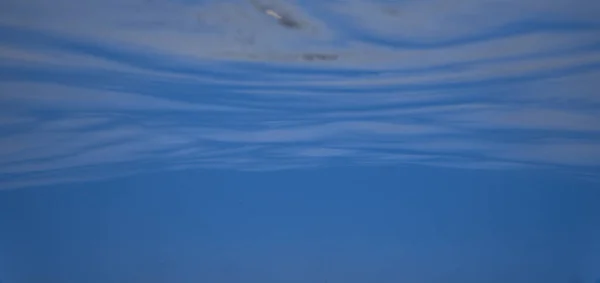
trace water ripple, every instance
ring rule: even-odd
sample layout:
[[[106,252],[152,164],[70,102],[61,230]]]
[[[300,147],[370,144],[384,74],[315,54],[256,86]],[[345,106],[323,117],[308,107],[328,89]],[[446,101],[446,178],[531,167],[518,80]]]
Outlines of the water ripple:
[[[111,0],[92,4],[69,0],[55,2],[9,0],[0,4],[0,188],[7,189],[46,184],[92,180],[153,171],[210,168],[233,170],[276,170],[328,166],[373,166],[410,164],[478,169],[508,170],[525,168],[567,171],[594,177],[600,167],[600,44],[600,5],[593,1],[555,1],[541,5],[536,1],[384,1],[221,1]]]

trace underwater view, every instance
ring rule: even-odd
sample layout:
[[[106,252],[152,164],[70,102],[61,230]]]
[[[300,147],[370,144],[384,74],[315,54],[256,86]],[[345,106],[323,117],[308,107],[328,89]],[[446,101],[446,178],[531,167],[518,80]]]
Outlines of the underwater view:
[[[600,0],[144,0],[0,0],[0,283],[213,283],[600,283]]]

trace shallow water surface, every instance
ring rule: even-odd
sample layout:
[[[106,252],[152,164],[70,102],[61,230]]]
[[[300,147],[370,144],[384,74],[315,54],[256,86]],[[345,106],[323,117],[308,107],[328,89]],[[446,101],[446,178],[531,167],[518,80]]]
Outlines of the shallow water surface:
[[[600,163],[600,120],[598,84],[600,65],[600,5],[593,1],[477,1],[463,0],[441,1],[171,1],[161,0],[24,2],[11,0],[0,3],[1,156],[0,171],[4,176],[3,187],[93,179],[140,172],[189,168],[225,168],[239,170],[268,170],[348,164],[367,166],[383,164],[409,164],[494,169],[540,167],[571,171],[593,179]]]

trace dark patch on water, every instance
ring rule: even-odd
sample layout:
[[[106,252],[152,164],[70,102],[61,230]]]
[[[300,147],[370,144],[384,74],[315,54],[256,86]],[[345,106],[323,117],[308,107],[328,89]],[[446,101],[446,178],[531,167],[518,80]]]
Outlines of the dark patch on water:
[[[311,53],[307,53],[302,55],[302,59],[308,61],[330,61],[337,60],[339,57],[339,55],[335,54],[327,54]]]
[[[287,16],[282,15],[282,18],[278,20],[278,23],[286,28],[297,29],[301,28],[301,24],[297,21]]]
[[[254,1],[250,1],[251,4],[262,13],[268,14],[268,10],[269,11],[275,12],[278,16],[277,21],[281,26],[292,29],[298,29],[302,28],[302,24],[287,13],[283,13],[279,9],[275,9],[269,5],[267,5]]]

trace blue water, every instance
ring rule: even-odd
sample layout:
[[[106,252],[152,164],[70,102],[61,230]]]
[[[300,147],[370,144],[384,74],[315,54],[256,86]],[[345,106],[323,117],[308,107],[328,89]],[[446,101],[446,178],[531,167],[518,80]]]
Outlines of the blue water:
[[[591,282],[600,276],[600,220],[598,189],[600,185],[600,2],[591,0],[458,0],[440,1],[192,0],[20,1],[0,1],[0,215],[0,279],[4,283],[39,282],[559,282]],[[232,203],[249,189],[249,206],[261,210],[250,222],[273,228],[270,240],[256,240],[240,221],[247,212]],[[428,214],[450,215],[444,221],[430,215],[415,222],[454,228],[423,228],[407,238],[390,236],[412,225],[410,219],[393,229],[397,215]],[[158,277],[151,272],[165,255],[150,248],[183,239],[172,251],[174,269]],[[301,253],[307,262],[325,258],[338,264],[328,272],[296,258],[276,268],[282,257],[275,248]],[[194,274],[194,259],[211,266],[210,270],[235,267],[236,279],[207,272]],[[308,235],[285,242],[288,222],[267,218],[280,212]],[[251,246],[239,254],[188,249],[215,243],[226,246]],[[202,238],[205,232],[187,230],[197,217],[212,223],[213,238]],[[167,224],[172,236],[149,236],[131,228],[145,221],[152,232]],[[104,246],[105,264],[121,257],[123,265],[80,265],[82,261],[102,258],[92,246]],[[349,200],[328,208],[315,199],[335,199],[351,190]],[[184,199],[202,199],[198,207],[172,200],[174,194]],[[288,209],[266,205],[273,202],[286,202],[301,198]],[[155,213],[162,200],[170,207],[162,217]],[[149,246],[133,246],[136,237],[148,237]],[[225,217],[209,202],[232,208]],[[342,240],[351,231],[377,231]],[[74,217],[105,223],[102,229]],[[345,222],[349,214],[360,219],[355,226]],[[111,207],[112,202],[129,203],[128,209]],[[482,231],[490,230],[509,231],[510,237]],[[354,202],[365,205],[364,211],[350,206]],[[206,191],[230,191],[226,197]],[[337,222],[346,223],[337,228],[323,228]],[[158,259],[147,267],[143,258]],[[490,206],[469,205],[494,200]],[[114,216],[134,214],[127,221]],[[367,264],[360,261],[369,256],[376,259]],[[387,198],[371,194],[379,189]],[[484,217],[465,221],[466,215]],[[95,239],[96,233],[113,235]],[[222,228],[228,223],[240,229]],[[290,195],[277,195],[277,188]]]

